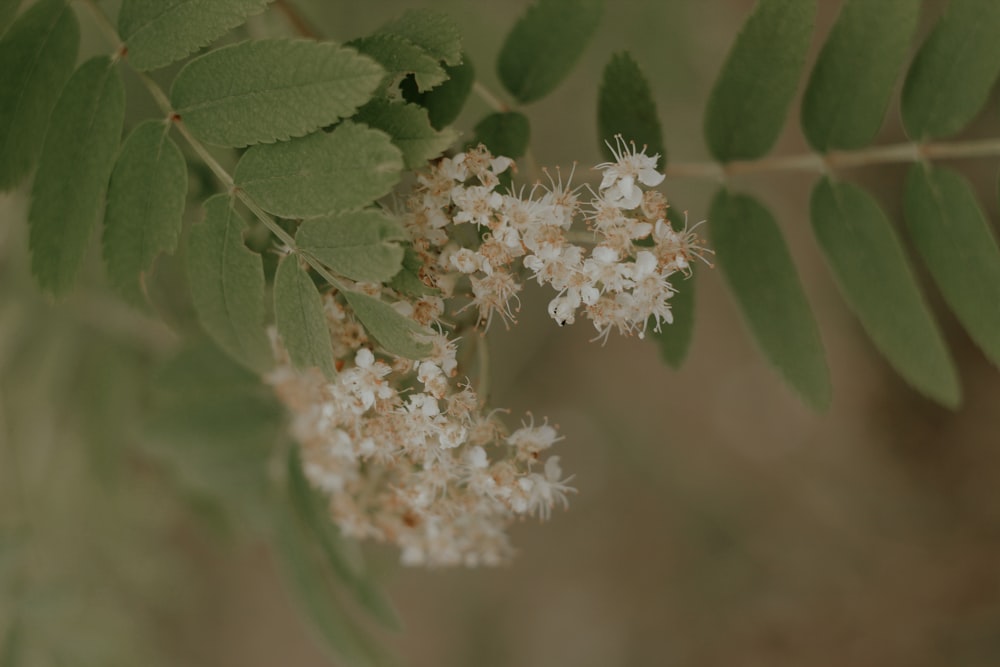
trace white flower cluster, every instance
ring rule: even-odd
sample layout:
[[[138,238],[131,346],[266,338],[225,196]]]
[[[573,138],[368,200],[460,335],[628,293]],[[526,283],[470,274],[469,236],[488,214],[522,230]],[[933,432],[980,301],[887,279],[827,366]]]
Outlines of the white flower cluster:
[[[675,290],[667,278],[678,272],[689,274],[693,258],[705,259],[706,251],[692,228],[675,231],[667,219],[667,201],[659,191],[642,189],[658,185],[665,177],[655,169],[658,155],[650,156],[618,137],[612,150],[616,161],[597,165],[604,175],[596,193],[587,202],[580,202],[579,189],[552,177],[548,186],[538,185],[525,197],[523,192],[498,193],[499,175],[511,166],[510,159],[492,156],[483,146],[437,162],[428,173],[418,175],[418,185],[408,199],[404,220],[425,263],[425,281],[450,296],[455,291],[457,273],[468,276],[473,303],[487,328],[496,313],[506,322],[513,321],[522,284],[517,276],[522,266],[541,284],[549,284],[558,292],[548,306],[549,315],[561,325],[572,324],[581,308],[605,340],[611,330],[643,336],[650,321],[657,331],[663,322],[673,322],[669,300]],[[572,231],[572,225],[582,219],[590,231]],[[589,252],[579,242],[583,234],[591,247]]]
[[[455,344],[440,333],[429,338],[434,353],[419,362],[374,353],[363,329],[332,295],[326,295],[325,305],[339,373],[331,383],[317,370],[295,371],[275,336],[277,365],[267,378],[293,416],[292,433],[301,446],[304,470],[311,483],[328,494],[333,520],[347,536],[398,544],[404,564],[434,566],[500,564],[513,554],[505,530],[514,518],[534,515],[546,520],[555,504],[567,505],[566,494],[572,491],[561,472],[557,456],[547,456],[548,450],[559,438],[553,426],[529,424],[508,434],[494,414],[485,414],[474,390],[456,383]],[[425,322],[442,314],[442,300],[430,296],[405,309]]]

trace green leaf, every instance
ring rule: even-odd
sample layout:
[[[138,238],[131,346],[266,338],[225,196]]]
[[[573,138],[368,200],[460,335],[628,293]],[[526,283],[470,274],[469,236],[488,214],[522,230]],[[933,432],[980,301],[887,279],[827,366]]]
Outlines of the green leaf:
[[[648,83],[638,65],[628,52],[622,52],[614,55],[605,67],[598,98],[598,130],[602,153],[608,161],[615,159],[606,141],[614,145],[616,135],[620,133],[625,141],[648,147],[647,154],[658,154],[663,158],[658,167],[662,169],[666,161],[666,154],[655,102]]]
[[[32,200],[29,215],[32,270],[42,288],[55,295],[63,294],[71,287],[86,252],[91,231],[98,219],[121,136],[125,105],[125,94],[120,75],[109,57],[94,57],[80,66],[67,83],[53,111],[51,126],[45,138],[32,192]]]
[[[235,170],[235,182],[269,213],[288,218],[310,218],[364,207],[391,191],[400,178],[403,165],[402,153],[384,132],[346,121],[330,133],[318,132],[302,138],[275,144],[254,146],[243,155]]]
[[[16,15],[21,2],[21,0],[0,0],[0,37],[4,34]]]
[[[378,33],[398,35],[418,46],[437,60],[443,61],[448,65],[458,65],[461,61],[462,44],[460,31],[449,15],[443,12],[425,9],[412,9],[406,11],[398,18],[386,24],[379,29]]]
[[[318,367],[328,379],[335,377],[332,346],[323,306],[322,298],[307,271],[301,266],[297,257],[290,255],[281,260],[276,273],[274,283],[274,309],[277,329],[294,365],[301,369]]]
[[[287,462],[288,488],[291,505],[306,529],[320,546],[330,568],[339,580],[348,587],[357,602],[385,627],[395,630],[401,630],[401,622],[394,608],[365,570],[363,559],[352,557],[351,549],[357,546],[345,540],[337,526],[331,521],[327,501],[323,494],[311,487],[303,472],[298,448],[291,448]]]
[[[400,314],[387,303],[359,292],[343,291],[343,295],[358,319],[372,337],[373,336],[386,351],[397,356],[413,359],[425,358],[431,351],[432,347],[429,343],[416,340],[414,336],[430,334],[427,330]]]
[[[994,363],[1000,367],[1000,254],[996,239],[967,182],[953,170],[914,165],[908,175],[904,197],[904,214],[911,237],[946,301],[971,337]]]
[[[580,57],[599,25],[603,7],[603,0],[536,0],[516,23],[504,41],[497,62],[499,78],[506,90],[522,103],[535,101],[550,93],[568,74]]]
[[[305,221],[300,227],[296,235],[296,243],[337,273],[357,281],[380,283],[390,280],[401,269],[404,253],[403,247],[396,242],[408,239],[405,233],[397,222],[378,210],[367,209],[338,215]]]
[[[244,23],[248,17],[262,12],[270,0],[123,0],[118,21],[118,31],[127,47],[129,64],[141,71],[150,70],[165,66],[188,55],[209,44],[230,30]]]
[[[654,340],[658,342],[661,357],[672,369],[679,369],[686,357],[693,339],[695,295],[695,281],[693,273],[689,278],[682,278],[678,276],[670,281],[678,291],[671,297],[670,304],[673,317],[673,323],[662,326],[661,331],[657,332],[651,327],[647,329]]]
[[[902,92],[901,109],[904,127],[908,135],[915,140],[944,137],[956,133],[967,125],[985,104],[1000,69],[1000,41],[996,38],[1000,28],[1000,4],[992,0],[951,0],[944,16],[920,48],[909,69]]]
[[[356,121],[385,132],[392,138],[392,142],[402,151],[405,166],[409,169],[417,169],[425,165],[428,160],[435,158],[456,141],[458,136],[457,132],[449,128],[438,132],[431,126],[427,111],[420,106],[403,102],[392,102],[382,99],[375,99],[362,107],[354,117]]]
[[[215,195],[205,202],[206,217],[203,223],[192,227],[188,241],[187,254],[188,277],[194,307],[205,330],[218,345],[235,359],[254,371],[262,372],[272,365],[270,345],[263,328],[265,312],[264,295],[264,278],[261,257],[244,246],[242,234],[246,224],[233,208],[227,195]]]
[[[170,127],[161,121],[149,120],[137,126],[124,142],[111,177],[105,216],[103,254],[111,284],[128,300],[136,305],[146,303],[144,280],[160,252],[173,253],[179,240],[187,193],[187,170],[185,160],[180,150],[168,135]]]
[[[920,0],[849,0],[844,6],[819,55],[804,95],[801,113],[802,126],[809,143],[818,151],[857,149],[870,143],[879,131],[897,75],[908,53],[910,42],[919,18]]]
[[[381,65],[351,49],[328,43],[288,39],[274,39],[243,42],[209,52],[189,62],[178,74],[171,89],[171,104],[195,137],[213,144],[238,147],[302,136],[354,113],[357,108],[369,100],[385,74]]]
[[[704,130],[710,152],[719,161],[759,158],[768,152],[778,138],[794,95],[810,42],[815,12],[814,0],[760,0],[732,46],[708,100],[704,123]]]
[[[409,78],[403,80],[401,87],[404,99],[422,106],[427,109],[431,125],[437,129],[442,129],[452,123],[459,115],[472,89],[475,79],[475,70],[467,54],[463,54],[463,60],[460,65],[444,67],[449,79],[432,90],[422,93],[418,91],[418,85]]]
[[[392,279],[388,284],[393,289],[405,295],[417,297],[440,294],[440,290],[426,285],[420,278],[420,271],[423,267],[423,263],[420,257],[410,244],[405,244],[403,253],[402,268]]]
[[[794,389],[815,409],[824,410],[830,405],[831,385],[820,336],[785,242],[770,212],[752,197],[741,194],[732,194],[723,189],[717,194],[712,203],[709,219],[711,241],[724,276],[740,307],[751,332],[764,354]]]
[[[14,187],[29,173],[41,149],[49,118],[63,87],[73,71],[79,43],[79,26],[74,12],[64,0],[41,0],[18,18],[0,40],[0,61],[3,65],[4,76],[0,76],[0,191]]]
[[[956,407],[961,399],[961,387],[947,348],[922,296],[899,239],[888,220],[872,197],[856,186],[844,183],[835,184],[825,177],[814,189],[811,204],[811,215],[814,232],[844,296],[878,349],[903,378],[923,394],[949,407]]]
[[[431,56],[421,48],[403,37],[393,34],[377,34],[350,41],[347,45],[372,58],[382,66],[387,73],[382,85],[391,86],[400,81],[409,74],[413,74],[419,91],[428,90],[444,82],[447,78],[447,74],[437,59]]]
[[[526,152],[530,139],[530,126],[529,119],[524,114],[514,111],[492,113],[483,118],[474,128],[475,136],[474,143],[483,143],[495,155],[501,155],[512,158],[519,158]]]

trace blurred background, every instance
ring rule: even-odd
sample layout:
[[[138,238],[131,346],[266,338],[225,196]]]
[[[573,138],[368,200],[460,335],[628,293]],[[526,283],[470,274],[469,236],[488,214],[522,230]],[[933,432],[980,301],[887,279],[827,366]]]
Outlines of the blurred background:
[[[753,192],[775,211],[821,328],[834,383],[833,408],[821,416],[804,407],[755,350],[718,270],[698,268],[694,344],[681,371],[661,364],[655,343],[613,337],[602,347],[585,322],[560,330],[545,315],[546,294],[528,290],[517,327],[489,331],[495,369],[492,404],[510,409],[513,424],[528,412],[558,424],[565,439],[557,451],[580,493],[546,525],[526,521],[512,529],[519,556],[510,566],[496,569],[426,571],[399,567],[391,550],[370,549],[369,559],[404,620],[402,634],[373,630],[408,666],[495,666],[784,665],[977,666],[1000,665],[1000,376],[960,329],[922,272],[923,281],[961,372],[965,401],[952,413],[910,391],[880,358],[839,295],[810,231],[807,214],[814,174],[781,173],[742,177],[733,187]],[[67,300],[54,305],[41,296],[28,275],[24,191],[0,198],[0,629],[0,665],[154,664],[241,667],[332,665],[282,587],[268,547],[251,532],[228,524],[151,454],[142,434],[154,369],[178,344],[170,328],[117,302],[103,282],[95,245],[86,279]],[[671,161],[706,161],[700,114],[728,47],[753,5],[751,0],[608,1],[602,28],[571,76],[554,94],[528,107],[534,155],[540,165],[590,165],[600,161],[595,118],[597,88],[604,65],[615,51],[629,50],[651,80]],[[480,81],[499,92],[493,63],[504,35],[528,2],[404,1],[365,3],[295,0],[303,15],[323,34],[340,42],[370,32],[408,7],[435,7],[455,16]],[[870,188],[897,223],[904,167],[879,167],[844,175]],[[670,200],[700,221],[717,184],[687,179],[662,185]],[[994,226],[997,216],[995,160],[968,160],[952,165],[973,180]],[[282,15],[270,11],[246,26],[251,37],[288,33]],[[775,152],[789,155],[806,150],[794,110]],[[1000,124],[994,101],[963,137],[999,136]],[[821,1],[812,58],[842,3]],[[474,96],[456,124],[466,132],[490,109]],[[151,104],[130,80],[129,118],[151,113]],[[903,141],[894,103],[878,142]],[[108,50],[82,12],[85,52]],[[919,37],[925,35],[944,3],[927,0]]]

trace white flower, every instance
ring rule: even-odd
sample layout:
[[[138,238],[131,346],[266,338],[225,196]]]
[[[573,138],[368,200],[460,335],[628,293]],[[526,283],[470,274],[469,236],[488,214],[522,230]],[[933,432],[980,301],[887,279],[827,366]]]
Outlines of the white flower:
[[[616,160],[599,164],[596,168],[605,171],[599,189],[607,203],[626,210],[634,209],[642,203],[642,190],[636,185],[637,181],[649,187],[655,187],[664,180],[664,175],[655,169],[659,155],[649,156],[645,155],[645,147],[639,151],[633,143],[627,145],[621,135],[616,135],[616,146],[607,143]]]

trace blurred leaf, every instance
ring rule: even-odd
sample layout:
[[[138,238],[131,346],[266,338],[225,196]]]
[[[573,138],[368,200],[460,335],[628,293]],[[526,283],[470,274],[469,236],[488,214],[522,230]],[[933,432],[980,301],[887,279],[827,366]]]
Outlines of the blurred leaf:
[[[533,102],[550,93],[566,77],[581,55],[598,27],[603,9],[603,0],[536,0],[508,33],[500,51],[497,64],[499,78],[506,90],[522,103]]]
[[[21,15],[0,39],[0,60],[4,74],[0,79],[0,191],[12,189],[29,173],[41,150],[49,118],[63,87],[73,71],[79,44],[79,26],[74,12],[64,0],[41,0]],[[15,10],[18,2],[11,3]]]
[[[168,135],[170,127],[160,120],[148,120],[137,126],[124,141],[111,177],[106,208],[103,241],[103,254],[111,284],[128,300],[136,305],[145,303],[145,275],[150,271],[157,256],[162,252],[173,253],[177,247],[187,196],[187,165],[180,150]]]
[[[387,303],[359,292],[343,291],[343,295],[358,319],[370,335],[375,338],[386,351],[397,356],[413,359],[425,358],[431,351],[430,343],[416,341],[414,335],[426,335],[431,333],[410,319],[405,317],[395,310]]]
[[[388,284],[393,289],[403,294],[416,297],[439,294],[440,290],[427,286],[420,278],[420,273],[423,263],[420,257],[410,244],[405,244],[403,253],[402,268],[392,279]]]
[[[908,174],[904,198],[904,214],[911,237],[946,301],[972,338],[994,363],[1000,367],[1000,254],[996,239],[976,201],[975,196],[967,182],[951,169],[914,165]]]
[[[794,96],[810,42],[815,13],[815,2],[811,0],[759,0],[755,9],[744,25],[731,48],[710,95],[705,112],[704,130],[710,152],[719,161],[759,158],[769,151],[777,139],[784,124],[788,108]]]
[[[474,128],[475,136],[473,143],[482,143],[496,156],[504,156],[516,159],[524,155],[527,149],[530,139],[530,126],[529,119],[524,114],[514,111],[492,113],[483,118]]]
[[[296,235],[296,243],[337,273],[357,281],[380,283],[390,280],[401,269],[404,252],[398,241],[406,240],[406,234],[397,222],[378,210],[368,209],[339,215],[305,221],[300,227]]]
[[[376,99],[363,106],[354,117],[356,121],[385,132],[392,138],[392,142],[402,151],[405,166],[409,169],[417,169],[425,165],[427,161],[437,157],[457,140],[457,132],[449,128],[439,131],[431,126],[427,111],[418,105],[402,102],[392,102],[382,99]]]
[[[909,69],[902,92],[901,107],[903,123],[907,134],[916,141],[952,135],[967,125],[985,104],[1000,69],[1000,4],[994,0],[951,0],[943,17],[918,51]]]
[[[333,351],[321,296],[308,273],[300,264],[296,256],[288,255],[279,263],[274,282],[274,305],[277,330],[295,367],[302,369],[318,367],[328,379],[336,375],[333,364]]]
[[[287,468],[290,501],[293,509],[308,531],[320,546],[332,571],[343,584],[347,585],[357,602],[386,628],[401,631],[401,622],[395,609],[365,570],[363,560],[351,557],[351,548],[357,546],[347,542],[342,536],[338,527],[332,522],[325,498],[322,493],[311,487],[303,472],[298,449],[293,447],[289,452]]]
[[[23,633],[21,621],[15,619],[8,624],[4,633],[3,639],[0,643],[0,667],[17,667],[21,664],[21,650]]]
[[[0,0],[0,38],[10,25],[17,13],[21,0]]]
[[[909,51],[910,41],[917,26],[921,0],[849,0],[844,6],[822,49],[812,72],[802,103],[801,118],[803,130],[811,146],[822,153],[832,149],[857,149],[870,143],[879,131],[899,71]]]
[[[669,282],[678,290],[670,299],[671,312],[673,316],[673,323],[661,327],[661,332],[656,332],[652,328],[648,329],[653,339],[657,341],[662,360],[674,369],[679,369],[686,358],[693,338],[695,301],[695,280],[693,272],[690,277],[683,278],[678,274]]]
[[[659,154],[661,158],[657,166],[662,171],[666,162],[666,153],[656,107],[649,85],[638,64],[627,51],[612,56],[604,71],[598,99],[598,137],[602,153],[607,160],[615,160],[611,150],[606,142],[615,143],[615,135],[620,133],[626,142],[633,142],[639,147],[648,146],[647,155]]]
[[[426,9],[409,9],[398,18],[382,26],[378,32],[400,36],[418,46],[436,59],[452,66],[457,65],[461,62],[461,33],[451,17],[443,12]]]
[[[310,218],[360,208],[391,191],[399,180],[403,164],[402,154],[385,133],[345,120],[332,133],[318,132],[305,137],[281,143],[255,146],[246,151],[236,167],[235,183],[244,190],[266,211],[287,218]]]
[[[444,82],[448,76],[437,60],[421,48],[403,37],[393,34],[377,34],[350,41],[347,45],[376,60],[387,71],[385,85],[390,85],[394,82],[400,80],[408,74],[413,74],[419,91],[428,90]]]
[[[125,94],[120,74],[108,57],[101,56],[89,60],[79,67],[67,83],[53,111],[50,129],[46,135],[32,191],[32,200],[29,215],[32,270],[40,286],[54,295],[64,294],[72,285],[87,249],[90,236],[103,204],[120,139],[125,109]]]
[[[165,66],[188,55],[209,44],[230,30],[244,23],[248,17],[262,12],[270,0],[123,0],[118,20],[118,32],[128,48],[128,62],[139,71],[150,70]]]
[[[263,328],[265,312],[264,297],[264,279],[261,257],[247,248],[243,242],[242,233],[247,225],[233,208],[228,195],[215,195],[204,203],[206,214],[204,222],[192,227],[188,241],[187,256],[188,276],[193,304],[204,329],[218,345],[235,359],[255,371],[262,372],[272,365],[270,345]]]
[[[763,353],[807,403],[815,409],[824,410],[829,407],[831,396],[830,380],[820,336],[785,242],[770,212],[752,197],[741,194],[732,194],[723,189],[713,199],[709,219],[711,240],[719,264],[730,288],[738,302],[748,325]]]
[[[211,51],[189,62],[176,76],[170,92],[171,104],[195,137],[212,144],[240,147],[262,142],[268,143],[304,135],[354,113],[357,108],[369,100],[386,72],[375,61],[350,49],[332,43],[290,39],[273,39],[242,42]]]
[[[437,129],[441,129],[452,123],[459,115],[472,89],[475,79],[475,70],[466,53],[462,55],[462,64],[454,66],[446,66],[445,71],[448,77],[446,81],[432,90],[418,93],[419,85],[408,78],[403,80],[401,87],[404,99],[422,106],[427,109],[431,125]]]
[[[961,387],[947,348],[923,298],[896,233],[872,197],[856,186],[844,183],[834,184],[826,177],[814,188],[811,204],[811,215],[814,231],[845,298],[880,351],[901,376],[923,394],[949,407],[956,407],[961,401]]]

